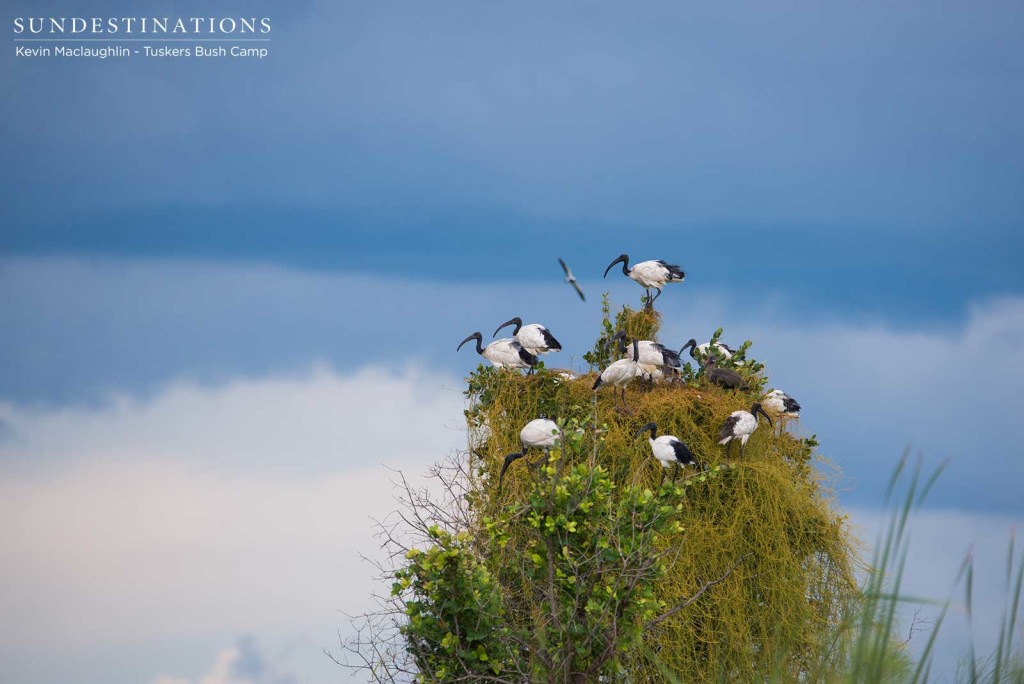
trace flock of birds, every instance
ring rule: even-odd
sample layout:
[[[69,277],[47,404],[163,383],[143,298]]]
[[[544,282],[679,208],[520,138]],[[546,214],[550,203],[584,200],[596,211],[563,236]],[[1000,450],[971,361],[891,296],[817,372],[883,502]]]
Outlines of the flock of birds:
[[[716,357],[730,360],[737,351],[721,343],[699,345],[692,338],[677,352],[653,341],[629,339],[624,331],[618,331],[608,343],[616,345],[622,357],[603,369],[592,387],[595,393],[603,386],[612,386],[614,403],[618,408],[617,390],[621,390],[622,410],[632,413],[626,403],[625,389],[636,377],[651,382],[674,378],[681,366],[681,356],[688,351],[690,357],[703,365],[705,378],[712,383],[729,390],[748,390],[743,377],[733,369],[718,367]],[[494,340],[483,347],[483,334],[475,332],[465,338],[457,349],[474,339],[477,353],[497,367],[527,370],[532,373],[540,355],[562,351],[562,346],[546,327],[537,323],[524,325],[521,317],[514,317],[498,327],[492,336],[514,324],[513,337]],[[718,443],[729,448],[738,439],[741,458],[746,444],[757,427],[761,415],[774,427],[771,414],[783,419],[798,417],[801,407],[792,397],[776,388],[746,410],[733,411],[719,430]],[[667,284],[684,281],[685,273],[677,266],[661,260],[642,261],[629,268],[629,255],[622,254],[609,264],[604,273],[605,278],[614,265],[622,263],[622,273],[645,288],[647,308],[652,306]],[[663,467],[662,482],[667,468],[674,467],[673,480],[683,466],[700,466],[690,448],[674,435],[657,435],[657,423],[651,422],[638,429],[635,438],[648,431],[651,453]],[[529,449],[542,449],[546,456],[562,437],[558,423],[547,418],[539,418],[529,422],[520,432],[521,451],[506,456],[499,475],[499,489],[510,464],[526,455]],[[570,268],[559,258],[566,282],[572,286],[582,301],[587,301]]]

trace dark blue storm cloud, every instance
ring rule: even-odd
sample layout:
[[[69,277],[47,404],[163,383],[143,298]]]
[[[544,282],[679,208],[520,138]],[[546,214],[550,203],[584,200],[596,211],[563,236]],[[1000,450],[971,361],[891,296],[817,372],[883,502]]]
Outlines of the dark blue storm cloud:
[[[538,279],[554,250],[595,266],[622,251],[682,260],[698,280],[740,291],[771,286],[804,300],[814,310],[914,319],[958,316],[975,298],[1023,289],[1012,255],[1021,249],[1024,93],[1018,86],[1024,65],[1015,30],[1023,16],[1017,3],[781,4],[712,7],[695,3],[452,3],[247,3],[241,12],[273,18],[272,55],[259,62],[238,60],[26,61],[5,53],[0,106],[3,220],[0,249],[8,253],[79,253],[241,259],[368,273],[396,270],[416,277],[478,281],[509,273]],[[146,7],[154,15],[197,12],[198,6],[177,1]],[[90,14],[117,13],[126,3],[90,5]],[[81,5],[55,2],[46,11],[82,12]],[[41,14],[40,8],[23,2],[10,16]]]

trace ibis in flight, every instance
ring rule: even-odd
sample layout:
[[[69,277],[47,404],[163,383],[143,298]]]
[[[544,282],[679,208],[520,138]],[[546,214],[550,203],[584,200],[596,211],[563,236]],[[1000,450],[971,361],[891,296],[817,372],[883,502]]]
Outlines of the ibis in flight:
[[[585,302],[585,296],[571,270],[561,258],[557,258],[565,274],[565,282],[572,285],[581,300]]]
[[[648,306],[653,306],[653,302],[659,297],[665,284],[673,282],[683,282],[686,274],[676,265],[670,264],[662,260],[650,260],[637,263],[630,269],[628,254],[622,254],[610,263],[603,276],[606,277],[611,268],[618,263],[622,263],[622,273],[645,288]],[[657,290],[657,294],[652,298],[651,289]]]
[[[719,445],[726,445],[735,439],[740,439],[740,457],[742,457],[745,445],[752,434],[758,427],[758,415],[763,415],[768,421],[770,426],[773,426],[771,418],[764,410],[760,403],[754,403],[749,411],[740,410],[731,413],[721,427],[719,435]]]
[[[601,372],[593,387],[595,392],[603,385],[611,385],[613,389],[613,395],[616,405],[618,397],[615,391],[621,387],[623,408],[629,413],[629,409],[625,401],[625,388],[638,374],[639,366],[638,362],[639,356],[639,348],[638,341],[634,340],[632,344],[633,352],[631,358],[616,360]]]
[[[481,347],[482,337],[481,332],[475,332],[463,340],[458,346],[457,351],[467,342],[476,339],[476,352],[497,367],[505,367],[518,369],[525,368],[531,368],[537,363],[537,357],[523,348],[521,344],[512,338],[505,338],[493,341],[485,347]]]
[[[646,431],[650,431],[649,442],[653,454],[663,467],[662,476],[659,486],[663,483],[666,469],[672,466],[676,466],[672,479],[673,483],[679,469],[684,466],[697,464],[695,457],[687,445],[676,437],[671,435],[656,436],[657,426],[655,422],[650,422],[638,430],[634,437],[638,437]]]
[[[535,356],[561,350],[562,346],[553,336],[547,328],[539,324],[533,324],[523,325],[521,317],[514,317],[497,328],[492,336],[496,336],[498,332],[504,328],[514,324],[513,337],[526,351]]]
[[[544,418],[539,418],[531,421],[522,428],[520,435],[521,451],[507,455],[504,460],[499,476],[498,490],[501,489],[504,475],[511,463],[520,458],[524,457],[529,448],[539,448],[544,450],[546,459],[552,447],[561,439],[561,432],[559,426],[554,421]]]

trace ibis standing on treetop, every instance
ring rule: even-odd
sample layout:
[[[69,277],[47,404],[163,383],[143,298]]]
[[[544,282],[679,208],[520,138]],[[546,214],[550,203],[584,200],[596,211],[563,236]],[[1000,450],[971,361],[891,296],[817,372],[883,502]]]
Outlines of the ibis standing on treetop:
[[[679,469],[684,466],[698,464],[690,448],[675,436],[669,435],[656,436],[657,426],[655,422],[650,422],[638,430],[635,437],[646,431],[650,432],[649,441],[653,455],[663,465],[662,476],[659,486],[663,483],[665,476],[665,469],[671,466],[676,466],[672,479],[673,483]]]
[[[528,352],[536,356],[562,350],[562,346],[553,336],[547,328],[539,324],[533,324],[523,325],[521,317],[514,317],[497,328],[492,336],[496,336],[499,331],[510,325],[516,325],[512,335],[518,343]]]
[[[696,340],[691,338],[680,350],[680,356],[689,348],[689,354],[692,359],[700,361],[700,357],[706,356],[713,345],[709,342],[697,346]],[[736,350],[721,342],[717,342],[713,346],[718,355],[727,360],[732,358]],[[742,365],[743,361],[738,360],[733,362],[738,365]]]
[[[686,274],[676,265],[670,264],[662,260],[651,260],[638,263],[631,268],[628,266],[629,258],[628,254],[621,254],[605,269],[604,278],[614,265],[621,262],[623,274],[644,287],[647,297],[647,306],[653,306],[653,302],[659,297],[665,284],[673,282],[683,282]],[[658,294],[652,298],[651,289],[657,290]]]
[[[731,413],[722,426],[719,435],[719,445],[726,445],[735,439],[740,439],[740,457],[742,457],[745,445],[753,432],[758,428],[758,414],[763,415],[768,421],[770,426],[773,426],[772,420],[759,403],[754,403],[749,411],[740,410]]]
[[[639,366],[638,362],[639,356],[639,350],[638,341],[634,340],[632,344],[633,352],[631,358],[618,360],[612,363],[600,373],[593,387],[593,391],[597,391],[601,385],[612,385],[614,399],[617,404],[616,389],[621,388],[623,407],[626,411],[630,411],[625,401],[625,388],[638,373]]]
[[[769,412],[778,416],[781,430],[784,425],[785,420],[791,418],[798,418],[801,408],[800,404],[794,399],[782,391],[774,388],[762,401],[763,407]]]
[[[522,368],[531,368],[537,363],[537,357],[524,349],[520,343],[511,338],[505,338],[493,341],[485,347],[481,347],[482,337],[481,332],[474,332],[462,341],[458,346],[457,351],[467,342],[476,339],[476,352],[497,367]]]
[[[544,418],[531,420],[520,432],[520,442],[523,449],[519,452],[513,453],[506,456],[499,475],[498,489],[501,489],[504,475],[510,464],[516,460],[525,456],[529,448],[539,448],[544,449],[546,456],[550,450],[561,439],[561,432],[559,426],[554,421]]]
[[[676,351],[671,350],[654,341],[637,341],[639,353],[637,374],[641,377],[651,382],[666,378],[666,372],[671,373],[682,365]],[[618,341],[620,353],[627,354],[626,331],[619,331],[611,338],[610,342]]]
[[[732,389],[747,390],[748,388],[741,375],[737,372],[731,369],[720,368],[715,365],[714,356],[710,354],[705,357],[704,366],[704,375],[710,382],[726,389]]]

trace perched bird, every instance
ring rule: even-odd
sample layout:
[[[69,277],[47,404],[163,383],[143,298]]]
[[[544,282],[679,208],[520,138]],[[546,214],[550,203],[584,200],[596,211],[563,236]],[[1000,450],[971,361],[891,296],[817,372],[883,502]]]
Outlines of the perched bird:
[[[582,301],[586,301],[584,293],[579,286],[575,277],[570,269],[562,259],[558,257],[558,260],[565,274],[565,282],[572,285],[578,295]]]
[[[662,476],[659,486],[663,483],[665,476],[665,469],[673,465],[677,466],[673,476],[673,483],[680,467],[688,465],[697,465],[697,461],[689,448],[675,436],[668,435],[656,436],[657,427],[656,423],[650,422],[638,430],[635,437],[646,431],[650,432],[649,441],[653,455],[663,466]]]
[[[457,351],[467,342],[476,339],[476,352],[497,367],[522,368],[531,368],[537,363],[537,357],[526,350],[515,339],[505,338],[493,341],[485,347],[481,347],[482,337],[481,332],[474,332],[462,341],[458,346]]]
[[[741,375],[734,370],[716,367],[713,355],[709,355],[705,358],[704,367],[704,375],[710,382],[726,389],[732,389],[747,390],[748,388]]]
[[[698,361],[702,358],[707,356],[709,349],[713,346],[708,342],[697,346],[696,340],[691,338],[679,351],[680,357],[689,347],[689,354],[691,358]],[[737,351],[724,343],[719,342],[714,345],[715,352],[724,359],[731,359]],[[738,365],[742,365],[743,361],[734,361]]]
[[[665,284],[672,282],[684,282],[685,274],[678,265],[669,264],[662,260],[651,260],[637,263],[631,269],[628,265],[629,257],[626,253],[618,257],[607,267],[603,277],[606,277],[610,269],[616,264],[622,262],[622,273],[644,287],[647,297],[647,305],[652,307],[654,301],[660,295]],[[658,294],[651,298],[651,289],[657,290]]]
[[[771,418],[763,409],[760,403],[754,403],[749,411],[738,411],[732,412],[729,418],[723,423],[719,435],[719,445],[725,445],[738,438],[740,442],[740,457],[742,457],[744,448],[750,436],[756,429],[758,425],[758,414],[763,415],[768,421],[770,426],[773,426]]]
[[[681,364],[679,354],[673,350],[669,349],[658,343],[651,341],[637,341],[639,352],[638,362],[643,366],[654,366],[664,368],[679,368]],[[611,339],[611,341],[618,341],[620,353],[625,354],[627,350],[626,335],[625,331],[618,331]]]
[[[524,426],[520,433],[521,451],[506,456],[499,475],[498,489],[501,489],[504,475],[510,464],[516,460],[525,456],[529,448],[537,448],[544,449],[546,458],[551,448],[557,444],[561,437],[560,427],[554,421],[544,418],[539,418],[531,421]]]
[[[774,414],[779,418],[780,428],[780,432],[784,429],[786,420],[793,418],[798,418],[801,408],[800,404],[794,399],[780,390],[775,389],[768,393],[762,401],[763,407],[770,413]]]
[[[632,358],[616,360],[601,372],[592,389],[596,392],[601,385],[613,385],[613,396],[617,404],[616,388],[621,388],[623,406],[626,411],[630,411],[625,402],[625,388],[636,376],[638,371],[639,347],[638,343],[635,339],[632,344],[633,348]]]
[[[510,325],[516,325],[512,335],[525,350],[534,355],[546,354],[555,351],[561,351],[562,346],[553,336],[547,328],[539,324],[529,324],[524,326],[520,317],[514,317],[497,328],[492,336],[496,336],[497,332]]]

